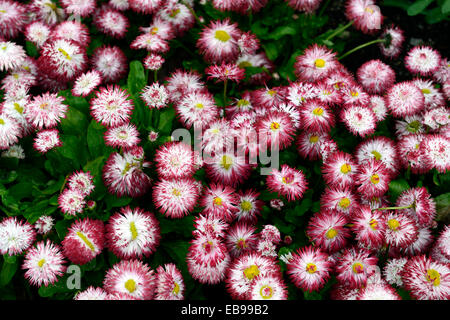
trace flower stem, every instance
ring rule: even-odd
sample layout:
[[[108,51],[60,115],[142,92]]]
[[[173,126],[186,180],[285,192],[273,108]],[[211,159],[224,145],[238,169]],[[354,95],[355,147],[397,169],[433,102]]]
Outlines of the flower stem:
[[[338,58],[338,60],[340,60],[344,58],[354,52],[371,45],[373,44],[385,42],[387,40],[383,39],[376,39],[358,46],[348,51]]]
[[[68,180],[69,174],[67,174],[63,183],[60,189],[60,194],[62,192]]]
[[[344,31],[348,28],[353,24],[353,20],[347,24],[342,27],[336,29],[332,34],[328,36],[325,40],[330,40]]]
[[[227,78],[224,82],[224,86],[223,99],[224,107],[226,106],[227,102],[227,85],[228,81],[226,80],[228,80]]]
[[[158,82],[158,70],[154,70],[154,81],[155,83]]]
[[[321,17],[328,6],[330,4],[331,0],[327,0],[327,1],[322,7],[320,11],[318,16]]]
[[[414,202],[412,203],[411,204],[407,206],[391,207],[385,207],[372,209],[372,211],[377,210],[399,210],[412,208],[414,206]]]

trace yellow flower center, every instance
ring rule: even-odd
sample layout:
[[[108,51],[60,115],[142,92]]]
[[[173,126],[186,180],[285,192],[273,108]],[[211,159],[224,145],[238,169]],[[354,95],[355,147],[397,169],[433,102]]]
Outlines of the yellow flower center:
[[[40,103],[40,108],[43,109],[47,109],[47,108],[49,104],[47,103],[42,103],[41,105]]]
[[[273,289],[269,286],[267,285],[263,285],[260,290],[260,294],[263,299],[268,299],[272,298],[273,294]]]
[[[77,231],[79,232],[76,233],[79,238],[85,243],[87,247],[89,247],[92,252],[95,252],[95,248],[91,241],[81,232]]]
[[[169,17],[173,18],[177,16],[180,12],[180,9],[177,8],[177,9],[172,10],[170,14],[169,13]]]
[[[309,142],[312,143],[317,143],[319,140],[319,136],[315,135],[311,135],[309,139]]]
[[[179,195],[180,197],[181,193],[178,189],[174,188],[172,191],[172,194],[178,197]]]
[[[5,123],[5,122],[1,117],[0,119],[0,125],[4,125]]]
[[[240,68],[245,69],[247,67],[252,67],[252,64],[248,61],[243,61],[238,64],[238,65]]]
[[[422,91],[422,93],[426,94],[430,94],[431,92],[431,90],[427,88],[424,88],[420,91]]]
[[[351,202],[350,201],[347,197],[342,198],[339,202],[339,206],[343,208],[347,208],[349,207]]]
[[[321,116],[322,115],[324,111],[323,108],[319,107],[318,107],[313,110],[313,114],[317,116]]]
[[[19,74],[15,73],[12,74],[13,76],[16,80],[19,79]]]
[[[159,29],[157,27],[153,27],[150,31],[151,34],[153,35],[157,34]]]
[[[371,219],[369,223],[370,226],[372,230],[377,230],[378,228],[378,221],[375,219]]]
[[[240,99],[237,103],[237,107],[241,108],[240,107],[248,106],[250,103],[249,101],[244,99]]]
[[[350,92],[351,96],[356,97],[359,95],[359,92],[354,92],[352,91]]]
[[[351,172],[351,167],[350,165],[346,163],[347,164],[343,164],[340,169],[340,170],[343,174],[347,174],[347,173]]]
[[[133,293],[136,289],[136,282],[132,279],[130,279],[125,282],[125,288],[129,291],[127,292]]]
[[[225,170],[229,170],[233,163],[233,159],[230,156],[224,155],[223,154],[220,164]]]
[[[374,184],[378,184],[380,182],[380,178],[378,174],[373,174],[371,178],[371,182]]]
[[[308,263],[306,267],[306,271],[311,274],[314,274],[317,270],[317,266],[313,263]]]
[[[276,122],[272,122],[270,126],[271,130],[272,130],[274,131],[279,129],[280,128],[280,124]]]
[[[318,68],[322,68],[324,67],[326,63],[325,60],[321,59],[316,59],[315,62],[315,66]]]
[[[133,221],[131,222],[130,223],[130,231],[132,236],[132,240],[135,240],[137,238],[138,234],[137,228],[136,227],[134,221]]]
[[[179,287],[178,283],[175,282],[174,285],[174,287],[172,291],[174,294],[178,295],[180,291],[180,285]]]
[[[38,263],[38,265],[41,269],[43,266],[46,262],[46,260],[45,259],[41,259]]]
[[[354,263],[352,267],[353,272],[358,274],[363,272],[364,270],[364,268],[362,264],[358,262],[356,263]]]
[[[52,9],[52,10],[56,10],[57,7],[56,4],[50,1],[50,2],[45,3],[45,5]]]
[[[197,103],[196,105],[195,103],[195,107],[198,109],[203,109],[204,107],[205,106],[201,103]]]
[[[62,53],[62,54],[66,59],[70,61],[72,59],[70,55],[63,49],[62,48],[58,48],[58,51]]]
[[[253,265],[247,268],[243,271],[244,274],[247,279],[252,280],[260,273],[259,268],[255,265]]]
[[[389,222],[387,223],[389,228],[395,231],[396,230],[399,228],[400,224],[397,219],[391,219],[387,221]]]
[[[217,30],[215,33],[215,38],[220,41],[222,42],[226,42],[232,37],[225,31],[221,30]]]
[[[241,209],[245,211],[250,211],[252,209],[252,205],[251,202],[250,202],[246,200],[245,200],[241,202]]]
[[[276,91],[274,90],[268,90],[267,92],[271,97],[276,94]]]
[[[336,237],[338,235],[338,231],[336,229],[332,228],[330,229],[326,232],[326,236],[328,239],[332,239]]]
[[[23,114],[23,109],[24,111],[23,107],[22,107],[16,102],[12,105],[14,105],[14,109],[21,114]]]
[[[382,156],[378,151],[374,150],[370,153],[374,156],[374,158],[379,161],[382,159]]]
[[[248,247],[246,243],[245,239],[242,238],[238,240],[236,244],[236,247],[240,249],[243,249]]]
[[[221,206],[222,204],[222,199],[219,197],[215,197],[213,201],[214,205]]]
[[[365,11],[371,14],[375,13],[374,12],[374,11],[371,7],[367,7],[366,6]]]
[[[417,132],[420,128],[421,127],[421,123],[417,120],[408,123],[406,128],[409,132],[413,133]]]
[[[440,284],[440,276],[439,272],[433,269],[428,269],[427,272],[426,279],[434,284],[432,285],[434,286],[439,286]]]

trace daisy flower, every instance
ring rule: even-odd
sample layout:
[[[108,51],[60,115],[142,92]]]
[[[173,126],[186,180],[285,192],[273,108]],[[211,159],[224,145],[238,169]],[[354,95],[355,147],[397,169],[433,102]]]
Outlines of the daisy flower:
[[[277,259],[278,255],[276,251],[277,247],[274,243],[266,239],[260,239],[257,244],[257,249],[256,251],[263,256],[273,259]]]
[[[331,187],[327,187],[322,195],[320,200],[321,206],[324,210],[334,210],[344,214],[348,216],[351,216],[353,212],[357,209],[359,205],[356,196],[352,192],[352,190],[348,187],[342,188]]]
[[[128,18],[119,11],[104,6],[96,11],[93,17],[93,23],[97,28],[101,32],[106,34],[114,38],[119,39],[124,38],[128,28],[130,24]]]
[[[300,11],[307,13],[312,13],[316,10],[317,10],[321,3],[321,0],[286,0],[286,1],[290,7],[291,7],[295,10]]]
[[[62,142],[60,141],[59,132],[57,129],[49,129],[40,131],[36,134],[36,138],[34,140],[33,146],[37,151],[41,153],[45,153],[54,148],[54,147],[58,147],[62,146]]]
[[[58,7],[55,3],[50,0],[32,0],[29,4],[29,9],[38,19],[43,21],[52,26],[59,22],[60,22],[66,19],[66,15],[64,9]]]
[[[308,246],[298,249],[292,256],[292,257],[287,264],[287,273],[294,284],[303,290],[311,292],[314,291],[318,291],[323,287],[330,277],[330,275],[332,264],[328,259],[328,254],[324,253],[321,249],[312,246]]]
[[[396,119],[395,125],[396,133],[399,138],[406,135],[414,134],[418,134],[425,133],[425,127],[423,124],[423,119],[424,121],[423,115],[419,114],[416,114],[411,116],[407,116],[401,119],[397,120]]]
[[[233,299],[238,300],[244,300],[249,299],[250,291],[252,285],[256,280],[256,276],[263,276],[280,273],[279,267],[272,259],[265,257],[257,253],[253,252],[248,254],[242,255],[234,260],[227,270],[226,281],[225,279],[226,289]]]
[[[78,189],[71,189],[67,188],[59,195],[58,200],[58,204],[61,211],[62,212],[71,216],[76,216],[77,214],[82,213],[86,204],[85,197],[83,193]]]
[[[249,253],[256,250],[257,246],[258,238],[255,232],[256,228],[245,222],[238,222],[227,230],[225,237],[225,244],[232,258],[235,258],[247,253]]]
[[[344,106],[345,107],[358,106],[365,107],[368,105],[370,96],[362,89],[362,87],[356,84],[349,84],[340,90],[342,99]]]
[[[3,219],[0,224],[0,254],[7,254],[11,256],[14,255],[18,255],[27,250],[33,243],[36,237],[36,232],[32,226],[28,222],[24,220],[19,220],[15,217],[9,217]]]
[[[148,51],[148,52],[165,53],[169,50],[169,44],[166,40],[155,34],[149,33],[145,33],[140,35],[134,40],[130,43],[130,48],[135,49],[144,49]]]
[[[228,268],[231,261],[231,258],[225,245],[220,238],[209,235],[199,234],[196,238],[191,241],[191,246],[189,247],[186,259],[188,270],[192,278],[203,284],[217,284],[224,280],[226,271]]]
[[[3,113],[0,113],[0,149],[7,149],[18,142],[20,137],[22,137],[22,131],[20,126],[18,122],[12,118]]]
[[[44,128],[52,128],[58,125],[61,119],[65,117],[68,107],[67,105],[63,104],[64,98],[59,96],[58,96],[57,92],[53,94],[48,92],[39,96],[35,96],[32,101],[28,104],[26,116],[27,121],[37,129],[40,130]]]
[[[210,25],[204,28],[200,34],[200,37],[197,43],[200,53],[204,56],[205,60],[211,63],[230,62],[234,61],[238,58],[239,52],[238,40],[239,40],[241,33],[236,23],[231,23],[229,19],[226,19],[222,21],[211,21]]]
[[[434,83],[430,80],[420,79],[416,79],[412,82],[423,92],[425,100],[424,101],[426,110],[434,109],[440,107],[445,107],[445,100],[444,96],[440,90],[436,88]]]
[[[409,256],[416,256],[427,252],[434,240],[431,229],[428,227],[422,227],[418,229],[417,236],[417,240],[412,243],[412,244],[405,248],[401,248],[400,251],[403,254]]]
[[[428,111],[423,114],[423,124],[429,127],[433,130],[438,130],[445,127],[450,128],[449,123],[450,125],[450,109],[449,109],[445,107],[438,107],[436,108]]]
[[[356,105],[345,108],[341,112],[341,118],[347,128],[352,134],[357,135],[364,137],[371,134],[375,132],[376,126],[376,119],[375,115],[371,109]]]
[[[255,54],[258,49],[260,48],[260,44],[259,40],[256,35],[250,31],[246,32],[243,32],[238,40],[238,42],[239,48],[242,54]]]
[[[88,218],[83,218],[85,219],[75,221],[68,230],[64,240],[61,242],[63,249],[64,256],[68,258],[72,263],[80,265],[86,264],[100,254],[104,247],[104,223],[100,220],[95,220]]]
[[[89,95],[102,81],[102,80],[100,72],[96,70],[92,70],[81,75],[75,80],[74,85],[71,91],[74,96],[80,96],[85,97]]]
[[[256,107],[264,109],[268,107],[272,108],[273,107],[277,107],[279,104],[284,103],[285,99],[286,89],[283,87],[276,87],[268,88],[267,86],[264,88],[258,89],[251,92],[252,101]]]
[[[450,79],[450,60],[444,57],[442,57],[440,66],[439,67],[433,74],[433,79],[438,82],[443,84],[444,83],[449,79]]]
[[[335,57],[336,53],[331,51],[326,47],[315,44],[305,49],[304,54],[297,57],[294,66],[295,73],[300,81],[313,82],[323,79],[329,75],[329,73],[337,67],[338,63]]]
[[[251,173],[252,166],[246,162],[246,158],[240,155],[236,155],[235,153],[231,152],[217,152],[213,158],[207,160],[205,167],[207,176],[215,183],[221,183],[225,185],[229,185],[235,187],[240,184],[241,184],[247,180]]]
[[[169,99],[171,103],[177,102],[182,99],[188,94],[200,91],[205,91],[206,87],[199,74],[195,71],[186,71],[178,69],[170,74],[170,75],[166,80],[166,88],[169,93]]]
[[[91,114],[96,121],[107,127],[115,127],[127,123],[134,108],[133,102],[126,90],[117,85],[109,85],[105,88],[103,87],[98,91],[96,92],[95,97],[91,100],[90,105]]]
[[[252,189],[244,191],[238,191],[237,198],[238,196],[238,209],[240,210],[235,213],[237,220],[250,223],[255,223],[257,220],[261,210],[264,201],[258,200],[259,193]]]
[[[431,160],[425,152],[424,146],[420,143],[427,137],[422,134],[408,134],[410,135],[401,136],[398,141],[397,148],[399,156],[399,160],[403,167],[406,168],[410,167],[412,173],[424,173],[428,171],[432,168]]]
[[[385,238],[386,244],[396,248],[405,248],[409,246],[417,240],[418,236],[418,228],[416,223],[413,219],[406,215],[399,213],[389,212],[385,214],[386,226]]]
[[[194,225],[195,229],[192,233],[195,238],[199,234],[207,235],[221,238],[225,238],[229,225],[221,219],[212,216],[201,213],[194,219]]]
[[[280,232],[276,226],[272,225],[265,225],[261,231],[259,235],[262,240],[271,242],[275,244],[278,244],[281,240],[281,236]]]
[[[153,187],[153,192],[152,197],[156,207],[159,208],[159,212],[169,218],[181,218],[192,212],[197,203],[199,192],[194,180],[190,178],[176,178],[169,180],[162,180],[156,183]]]
[[[394,285],[399,287],[403,287],[403,283],[401,274],[405,265],[408,261],[410,259],[403,257],[399,257],[401,258],[394,258],[387,260],[387,261],[384,267],[383,272],[384,278],[389,284]]]
[[[98,288],[91,286],[88,287],[88,288],[84,290],[79,292],[74,296],[74,300],[107,300],[108,293],[104,290],[102,288]]]
[[[88,16],[95,10],[96,2],[95,0],[61,0],[61,4],[62,6],[68,14],[78,15],[82,17],[84,17]]]
[[[327,185],[331,187],[341,187],[339,188],[351,187],[354,185],[356,176],[358,169],[356,163],[353,159],[351,155],[340,151],[333,154],[327,158],[323,165],[322,170],[323,177]]]
[[[383,33],[381,34],[381,38],[386,40],[378,45],[383,56],[393,59],[397,57],[400,53],[405,39],[404,31],[397,26],[391,25],[384,29]]]
[[[258,275],[253,282],[249,291],[249,300],[287,300],[288,293],[287,288],[280,274],[269,274],[271,275],[262,276]]]
[[[342,103],[342,97],[339,91],[334,86],[330,85],[325,82],[320,82],[322,83],[319,83],[315,86],[317,90],[317,99],[326,104],[333,107]]]
[[[87,26],[77,21],[65,21],[56,25],[52,30],[50,36],[50,40],[53,41],[60,39],[68,40],[69,41],[73,41],[83,46],[88,46],[90,42],[90,37],[89,30]]]
[[[21,146],[16,144],[11,146],[6,150],[2,152],[1,157],[6,158],[10,158],[25,159],[25,155],[24,150]]]
[[[431,197],[426,188],[421,187],[419,188],[413,188],[403,191],[397,199],[396,204],[397,207],[411,207],[406,209],[402,209],[400,212],[409,216],[418,222],[421,227],[431,226],[436,215],[436,206],[435,202]]]
[[[50,232],[54,225],[54,218],[50,216],[44,215],[43,215],[35,222],[34,226],[38,234],[40,234],[44,235]]]
[[[187,178],[192,176],[195,171],[195,165],[194,153],[192,150],[191,146],[183,142],[168,142],[156,149],[155,157],[156,169],[159,176],[165,179],[176,178]]]
[[[156,17],[150,22],[152,23],[148,26],[150,27],[140,27],[139,30],[144,33],[148,33],[159,36],[161,38],[165,40],[170,40],[174,38],[175,36],[173,27],[171,23],[167,21],[162,20],[161,18]]]
[[[62,39],[58,39],[53,41],[45,43],[42,47],[40,56],[37,61],[41,70],[46,73],[52,78],[65,82],[74,80],[77,77],[84,71],[87,65],[87,57],[85,48],[73,41]]]
[[[380,8],[371,1],[373,0],[349,0],[346,5],[346,14],[347,18],[351,21],[353,20],[353,24],[355,28],[362,31],[363,33],[370,34],[374,33],[380,29],[383,22],[384,18],[380,11]]]
[[[13,42],[7,41],[3,41],[0,37],[0,71],[6,71],[16,69],[24,62],[26,55],[25,51],[23,47]]]
[[[428,76],[438,70],[441,63],[441,56],[439,52],[428,46],[415,46],[408,52],[405,58],[405,66],[411,73],[415,74],[419,74],[423,76]]]
[[[89,196],[92,192],[94,190],[95,186],[93,183],[93,178],[90,173],[90,172],[77,171],[67,178],[67,187],[72,190],[79,190],[82,194],[85,197]]]
[[[184,300],[184,295],[185,287],[183,278],[181,273],[178,269],[175,264],[169,263],[162,266],[158,266],[157,271],[156,279],[155,300]]]
[[[303,158],[311,160],[315,160],[319,159],[320,155],[320,145],[325,141],[331,139],[328,133],[311,132],[303,131],[297,135],[296,140],[297,151]]]
[[[40,287],[43,285],[47,286],[56,282],[58,278],[63,275],[66,269],[64,265],[65,262],[64,257],[60,250],[59,246],[53,244],[50,240],[46,240],[46,242],[42,241],[38,242],[35,247],[31,247],[26,253],[22,269],[26,270],[24,277],[28,280],[31,285],[35,285]]]
[[[200,204],[204,209],[204,213],[213,217],[222,219],[226,222],[229,222],[233,220],[235,216],[237,211],[239,210],[237,206],[238,201],[238,197],[236,194],[234,189],[230,186],[218,184],[212,184],[207,188],[206,188],[200,200]]]
[[[104,182],[107,187],[109,192],[120,197],[124,196],[139,197],[145,194],[149,188],[151,180],[143,171],[143,168],[149,165],[149,163],[144,161],[143,148],[135,146],[125,150],[123,156],[115,152],[110,155],[104,167],[102,176]],[[142,153],[142,157],[136,157],[133,152],[138,152]]]
[[[321,102],[317,99],[312,99],[303,103],[300,107],[300,115],[301,119],[302,127],[305,131],[312,132],[318,132],[322,133],[330,131],[331,127],[333,127],[335,122],[333,114],[327,105]]]
[[[363,194],[367,197],[377,197],[381,196],[388,191],[391,179],[391,175],[389,171],[383,162],[375,159],[370,159],[362,163],[359,167],[359,172],[355,176],[355,184],[358,185],[357,190],[358,192]]]
[[[439,173],[444,173],[448,170],[450,170],[450,140],[445,137],[446,136],[435,134],[427,135],[420,143],[419,148],[423,148],[425,156],[427,157],[431,166],[437,169]]]
[[[401,300],[401,298],[395,290],[390,285],[383,283],[376,283],[372,284],[369,284],[365,287],[361,289],[357,296],[356,300],[371,300],[369,301],[378,300]]]
[[[425,101],[424,95],[420,89],[411,81],[405,81],[396,84],[391,87],[387,92],[386,97],[386,101],[387,107],[391,113],[394,117],[399,118],[413,115],[423,110]]]
[[[214,65],[210,66],[205,69],[205,73],[208,75],[207,79],[210,80],[215,79],[215,82],[224,82],[228,80],[237,82],[238,83],[245,78],[245,70],[239,67],[235,64],[231,63],[227,64],[223,62],[221,65]]]
[[[406,264],[402,273],[402,279],[406,289],[408,290],[413,298],[420,300],[446,300],[450,299],[450,269],[447,265],[436,262],[423,255],[411,257]]]
[[[41,48],[45,42],[49,39],[51,31],[51,28],[45,23],[41,21],[34,21],[32,22],[26,26],[24,32],[26,40],[31,42],[35,44],[37,48]]]
[[[287,113],[278,111],[269,112],[259,120],[255,125],[260,141],[260,146],[266,148],[270,147],[273,148],[277,148],[280,150],[287,148],[291,144],[294,139],[295,131],[296,131],[293,122]]]
[[[179,102],[175,104],[175,108],[177,115],[184,126],[189,129],[195,124],[195,126],[205,127],[212,121],[218,117],[219,111],[215,104],[213,95],[206,91],[201,92],[194,92],[186,94]]]
[[[369,251],[362,249],[348,248],[344,249],[343,253],[338,262],[336,267],[337,277],[336,277],[338,281],[347,284],[349,288],[360,288],[366,285],[369,275],[376,270],[375,269],[378,259],[370,255]]]
[[[123,260],[112,266],[106,273],[103,283],[103,288],[110,294],[125,294],[130,296],[135,299],[142,300],[151,300],[154,296],[157,284],[155,272],[146,264],[138,260]]]
[[[357,71],[357,77],[358,81],[368,93],[375,94],[382,94],[395,83],[395,73],[393,69],[388,65],[384,63],[380,60],[376,59],[377,60],[370,60],[359,67]]]
[[[278,195],[282,195],[287,197],[288,201],[300,200],[307,188],[308,183],[302,171],[290,167],[285,164],[281,166],[281,170],[273,169],[271,173],[266,179],[266,183],[269,191],[278,193]]]
[[[168,104],[169,94],[165,86],[158,83],[153,83],[152,85],[144,87],[142,90],[141,97],[145,103],[150,109],[155,108],[160,109],[166,107]]]
[[[342,213],[331,211],[322,211],[313,215],[309,222],[306,230],[306,234],[315,245],[330,253],[336,252],[345,247],[347,243],[347,239],[350,235],[349,230],[345,226],[348,222],[347,217]]]
[[[146,14],[152,14],[157,12],[160,8],[163,2],[162,0],[129,0],[129,5],[132,10],[139,13]]]
[[[126,123],[127,124],[120,125],[116,127],[111,127],[107,129],[104,135],[105,144],[109,146],[122,148],[126,149],[137,145],[141,141],[139,137],[139,132],[134,124]]]
[[[201,146],[203,150],[204,157],[208,156],[212,158],[218,153],[222,153],[225,151],[232,152],[234,148],[233,144],[236,133],[231,127],[231,123],[223,118],[221,118],[211,122],[203,133],[201,140]],[[208,162],[214,163],[214,159],[208,159]]]
[[[23,27],[27,20],[27,8],[26,4],[22,4],[18,2],[14,1],[6,0],[2,0],[0,3],[0,10],[1,14],[0,19],[0,38],[5,38],[7,39],[14,38],[22,31]]]
[[[182,36],[188,30],[192,28],[195,24],[195,18],[194,16],[186,5],[174,1],[168,2],[160,8],[156,14],[156,18],[158,18],[164,21],[168,22],[173,26],[174,30],[176,36]]]
[[[352,229],[356,235],[355,239],[357,240],[359,245],[370,250],[375,250],[381,248],[384,243],[385,237],[386,222],[385,222],[383,213],[380,211],[372,211],[370,207],[365,205],[361,205],[358,209],[356,209],[352,217],[352,221],[353,225]]]
[[[380,96],[374,95],[369,97],[369,101],[368,108],[370,108],[373,112],[375,116],[377,122],[382,121],[386,118],[388,111],[386,106],[386,102],[384,98]]]
[[[102,80],[106,83],[114,83],[125,76],[127,72],[128,65],[126,56],[120,48],[116,46],[103,46],[94,50],[91,60],[92,65],[94,69],[101,73]]]
[[[355,156],[358,162],[361,166],[365,161],[372,159],[382,162],[391,173],[394,174],[398,171],[399,166],[398,162],[399,156],[398,158],[395,142],[388,138],[383,136],[380,136],[368,139],[358,145],[355,152]]]
[[[160,233],[159,222],[152,213],[143,210],[139,208],[132,209],[128,206],[120,209],[120,212],[117,212],[111,216],[105,229],[106,241],[108,248],[118,257],[122,259],[130,259],[147,257],[155,252],[160,240]]]
[[[446,257],[446,259],[450,259],[450,226],[445,226],[438,237],[435,244],[436,248],[440,251],[440,253]]]
[[[154,71],[159,70],[162,66],[164,64],[165,60],[161,55],[154,53],[150,53],[144,58],[143,62],[144,68],[150,70]]]
[[[260,72],[251,76],[250,77],[249,83],[254,84],[262,85],[271,79],[271,74],[274,70],[274,66],[272,62],[268,58],[264,51],[259,53],[251,54],[244,54],[240,55],[236,62],[236,63],[240,68],[253,67],[257,67],[262,68],[263,72]]]

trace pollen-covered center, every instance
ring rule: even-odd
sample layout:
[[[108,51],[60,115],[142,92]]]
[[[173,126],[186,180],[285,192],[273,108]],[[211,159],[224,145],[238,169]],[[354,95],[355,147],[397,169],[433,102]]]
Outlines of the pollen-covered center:
[[[213,201],[213,204],[219,206],[223,205],[222,204],[222,199],[219,197],[215,197]]]
[[[42,259],[38,261],[38,265],[41,269],[43,266],[46,262],[46,260],[44,259]]]
[[[349,207],[351,202],[350,201],[347,197],[342,198],[339,202],[339,206],[342,208],[347,208]]]
[[[5,122],[1,117],[0,119],[0,125],[4,125],[5,123]]]
[[[260,290],[260,294],[263,299],[268,299],[272,298],[273,294],[273,289],[269,286],[267,285],[263,285]]]
[[[205,106],[201,103],[197,103],[196,105],[195,103],[195,107],[198,109],[203,109],[204,107]]]
[[[91,241],[81,232],[77,231],[79,232],[76,233],[78,237],[82,240],[91,251],[95,252],[95,248]]]
[[[440,273],[437,271],[433,269],[429,269],[428,271],[427,269],[426,280],[433,283],[433,286],[439,286],[440,284]]]
[[[248,247],[247,243],[246,243],[245,239],[241,238],[236,242],[236,247],[239,249],[244,249]]]
[[[258,266],[254,265],[249,266],[251,267],[246,268],[243,272],[245,277],[249,280],[253,280],[260,272]]]
[[[134,221],[130,222],[130,230],[132,238],[132,240],[135,240],[137,238],[138,234],[138,232]]]
[[[126,281],[124,287],[125,285],[125,287],[128,291],[129,293],[133,293],[136,289],[136,282],[132,279],[130,279]]]
[[[314,274],[317,270],[317,266],[313,263],[308,263],[306,266],[306,271],[311,274]]]
[[[20,103],[19,105],[16,101],[13,105],[14,105],[14,108],[18,113],[23,114],[24,108],[20,106]]]
[[[240,204],[242,210],[246,211],[250,211],[252,209],[252,205],[250,201],[245,200],[241,202],[241,206]]]
[[[61,48],[58,48],[58,51],[62,53],[62,54],[66,59],[70,61],[71,59],[72,61],[72,57],[69,54],[68,52]]]
[[[313,114],[317,116],[322,116],[324,112],[324,109],[322,107],[318,107],[313,110]]]
[[[374,150],[370,153],[374,156],[374,158],[379,161],[383,158],[382,157],[381,153],[377,152],[379,151]]]
[[[229,41],[231,37],[226,31],[222,30],[216,30],[215,33],[214,37],[218,40],[222,42],[226,42]]]
[[[416,133],[420,129],[421,125],[420,121],[416,120],[413,121],[407,124],[406,129],[408,131],[412,133]]]
[[[340,169],[340,171],[344,174],[349,174],[347,173],[351,172],[351,166],[348,164],[346,163],[342,165]]]
[[[233,163],[233,159],[229,156],[225,155],[223,155],[220,163],[221,167],[225,169],[225,170],[229,170]]]
[[[180,285],[179,287],[178,283],[174,282],[174,287],[172,291],[174,294],[178,295],[180,291]]]
[[[378,221],[375,219],[371,219],[369,223],[370,226],[372,230],[377,230],[378,228]]]
[[[325,67],[326,62],[325,61],[325,60],[318,58],[320,59],[316,59],[314,63],[317,68],[321,68]]]
[[[364,268],[362,264],[358,262],[357,262],[353,264],[352,267],[353,272],[357,274],[364,272]]]
[[[331,228],[326,232],[325,236],[329,239],[332,239],[336,237],[338,235],[338,231],[336,229],[332,228]]]
[[[380,178],[378,174],[376,174],[376,173],[372,175],[370,180],[372,180],[370,181],[374,184],[378,184],[380,182]]]
[[[398,221],[399,220],[393,219],[389,219],[387,223],[389,228],[395,231],[396,230],[399,228],[400,224]]]
[[[309,142],[312,143],[317,143],[319,140],[319,136],[315,135],[311,135],[309,139]]]
[[[241,108],[242,107],[247,106],[251,103],[249,101],[244,99],[240,99],[237,103],[237,107]]]
[[[279,129],[280,128],[280,124],[277,122],[272,122],[270,126],[270,129],[273,131],[275,131]]]

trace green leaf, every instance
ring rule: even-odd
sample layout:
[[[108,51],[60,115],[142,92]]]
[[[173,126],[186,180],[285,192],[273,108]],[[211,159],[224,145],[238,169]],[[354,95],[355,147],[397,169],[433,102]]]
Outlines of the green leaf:
[[[25,46],[26,51],[28,55],[28,56],[33,57],[38,57],[39,53],[39,52],[35,44],[29,41],[26,41]]]
[[[108,210],[115,207],[122,207],[128,205],[132,200],[132,198],[128,197],[123,197],[119,198],[114,195],[112,195],[108,193],[105,197],[104,199],[106,203],[107,207],[107,211]]]
[[[401,178],[400,179],[394,180],[390,182],[389,187],[390,199],[392,203],[395,203],[398,196],[404,191],[408,190],[410,187],[408,183],[405,179]]]
[[[86,136],[89,152],[92,157],[97,158],[103,155],[107,152],[108,148],[104,142],[104,134],[107,129],[93,119],[89,125],[87,129],[87,136]]]
[[[9,194],[14,197],[17,201],[21,201],[23,198],[27,198],[32,196],[32,192],[33,184],[29,181],[25,181],[18,183],[13,186],[9,189]]]
[[[267,55],[268,59],[273,61],[274,60],[279,56],[279,47],[277,43],[275,42],[269,42],[262,45]]]
[[[167,108],[160,113],[159,125],[158,126],[158,131],[162,133],[163,134],[170,134],[171,132],[175,116],[175,112],[174,108]]]
[[[383,6],[396,7],[400,8],[406,11],[410,6],[410,2],[406,0],[384,0],[382,3]]]
[[[128,81],[127,84],[129,93],[133,95],[138,95],[139,92],[145,87],[146,83],[145,71],[143,66],[141,62],[136,60],[135,60],[130,63],[130,69],[128,77]]]
[[[442,13],[441,8],[437,7],[427,11],[426,14],[425,18],[427,23],[430,24],[434,24],[439,22],[445,19],[446,17],[446,15]]]
[[[61,125],[62,131],[66,134],[80,135],[85,133],[88,125],[88,121],[86,115],[75,108],[69,107],[66,114],[66,117],[61,120]]]
[[[2,266],[2,268],[0,272],[0,287],[2,287],[8,284],[11,280],[15,274],[17,270],[18,264],[16,256],[12,256],[4,255],[4,262]]]
[[[57,233],[60,240],[63,240],[72,222],[69,220],[61,220],[55,223],[55,229]]]
[[[440,195],[435,198],[436,206],[436,214],[437,212],[436,220],[438,221],[442,221],[446,223],[450,223],[450,193],[446,193]]]
[[[419,14],[423,12],[433,1],[434,0],[418,0],[410,6],[409,7],[407,10],[408,15],[410,16],[414,16]]]
[[[445,0],[445,1],[441,7],[441,11],[443,14],[447,14],[450,13],[450,0]]]
[[[289,35],[293,35],[297,34],[297,33],[296,29],[290,26],[280,26],[273,31],[268,33],[269,34],[264,37],[265,39],[269,39],[278,40],[284,36]]]
[[[85,156],[86,156],[84,147],[86,144],[82,142],[81,138],[79,136],[71,135],[62,135],[61,138],[62,146],[57,149],[57,152],[64,157],[73,160],[73,164],[75,167],[75,169],[79,169],[81,163],[85,163]]]

